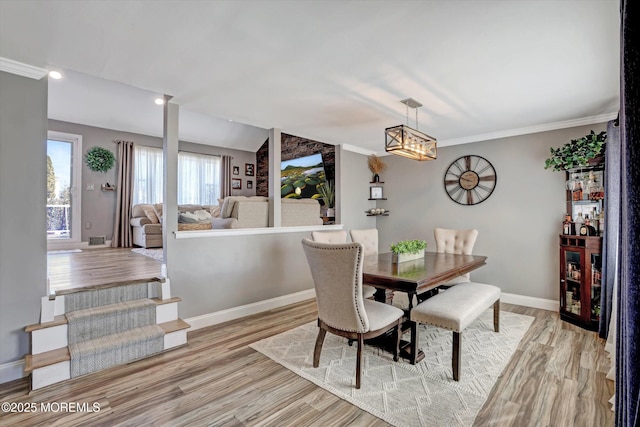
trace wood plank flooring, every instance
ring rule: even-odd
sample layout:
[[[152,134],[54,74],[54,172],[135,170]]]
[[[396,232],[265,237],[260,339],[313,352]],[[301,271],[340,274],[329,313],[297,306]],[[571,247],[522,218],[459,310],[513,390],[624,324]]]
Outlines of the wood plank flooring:
[[[106,287],[121,283],[136,283],[152,281],[161,274],[161,263],[155,259],[131,252],[131,248],[103,248],[97,249],[84,250],[76,253],[55,253],[47,255],[48,275],[50,282],[50,288],[59,295],[67,293],[76,292],[80,289]]]
[[[314,299],[297,304],[191,332],[186,346],[143,360],[58,384],[30,393],[26,379],[0,385],[0,402],[35,403],[39,411],[31,413],[0,413],[0,425],[7,426],[223,426],[386,426],[384,422],[309,382],[248,347],[250,343],[315,320],[317,313]],[[605,378],[610,363],[603,349],[604,343],[593,333],[561,321],[557,313],[502,303],[502,310],[529,315],[536,318],[476,419],[475,426],[613,426],[613,415],[607,402],[613,393],[613,383]],[[100,412],[40,412],[40,403],[99,403]]]

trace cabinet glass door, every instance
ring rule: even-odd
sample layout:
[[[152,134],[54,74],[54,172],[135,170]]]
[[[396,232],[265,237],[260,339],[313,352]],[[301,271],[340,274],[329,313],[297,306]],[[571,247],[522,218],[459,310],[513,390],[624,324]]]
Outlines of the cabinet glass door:
[[[591,292],[591,322],[599,322],[601,300],[600,302],[601,294],[602,266],[602,258],[600,254],[591,254],[591,276],[590,280]]]
[[[582,269],[580,252],[577,252],[568,250],[564,252],[565,264],[565,275],[566,291],[565,298],[566,304],[565,311],[580,317],[581,311],[581,307],[583,303],[582,299],[581,290]]]

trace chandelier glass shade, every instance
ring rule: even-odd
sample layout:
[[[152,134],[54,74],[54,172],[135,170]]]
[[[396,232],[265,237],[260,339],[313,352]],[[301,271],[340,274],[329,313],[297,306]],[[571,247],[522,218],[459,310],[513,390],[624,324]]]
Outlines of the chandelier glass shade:
[[[437,158],[437,142],[435,138],[409,127],[408,125],[399,125],[385,129],[385,151],[394,154],[420,161],[433,160]],[[407,106],[407,121],[408,123],[408,108],[412,108],[416,109],[416,127],[417,125],[417,108],[423,105],[411,98],[400,101]]]

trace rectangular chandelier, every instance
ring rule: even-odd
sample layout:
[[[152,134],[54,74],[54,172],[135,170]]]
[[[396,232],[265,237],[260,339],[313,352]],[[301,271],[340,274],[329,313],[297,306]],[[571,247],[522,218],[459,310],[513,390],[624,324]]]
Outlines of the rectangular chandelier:
[[[420,161],[433,160],[437,158],[437,142],[435,138],[404,125],[400,125],[385,129],[385,151],[394,154],[403,156],[412,159]]]

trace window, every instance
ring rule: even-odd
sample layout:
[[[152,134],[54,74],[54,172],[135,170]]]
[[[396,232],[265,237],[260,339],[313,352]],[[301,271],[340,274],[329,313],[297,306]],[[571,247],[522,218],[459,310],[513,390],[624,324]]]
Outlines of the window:
[[[82,152],[82,136],[78,135],[49,131],[47,141],[47,180],[46,184],[47,236],[49,242],[81,242],[81,190]]]
[[[183,152],[179,152],[178,157],[178,204],[217,205],[220,194],[221,158],[217,156],[208,155]]]
[[[149,147],[134,145],[134,179],[133,204],[143,203],[148,204],[162,203],[163,199],[163,150],[158,148]]]
[[[178,153],[178,204],[216,205],[220,194],[221,158],[216,156],[183,152]],[[135,146],[134,177],[134,185],[133,204],[145,203],[150,204],[161,203],[163,199],[163,149],[141,146]]]

